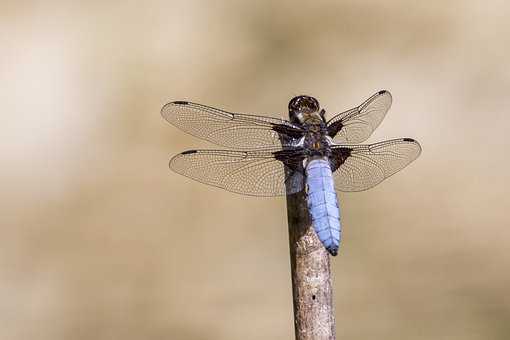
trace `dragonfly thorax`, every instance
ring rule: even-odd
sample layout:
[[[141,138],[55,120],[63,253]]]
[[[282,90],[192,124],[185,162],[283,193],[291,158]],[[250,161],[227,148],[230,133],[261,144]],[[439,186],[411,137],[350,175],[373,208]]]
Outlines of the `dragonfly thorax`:
[[[330,148],[330,142],[327,137],[327,134],[325,126],[319,125],[308,125],[303,144],[304,148],[308,154],[308,156],[320,156],[318,157],[330,156],[331,151]]]

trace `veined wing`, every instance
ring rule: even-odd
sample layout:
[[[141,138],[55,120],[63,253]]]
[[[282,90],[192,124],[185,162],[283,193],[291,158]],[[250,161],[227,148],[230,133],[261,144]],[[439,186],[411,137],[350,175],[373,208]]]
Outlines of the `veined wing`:
[[[304,133],[301,128],[285,120],[276,118],[243,114],[233,113],[199,104],[183,101],[177,101],[166,104],[161,111],[162,116],[169,122],[187,133],[224,147],[240,150],[291,145],[293,141],[299,139]]]
[[[391,105],[392,101],[391,94],[387,91],[383,90],[376,93],[369,98],[359,106],[339,114],[335,116],[327,122],[327,127],[329,136],[334,138],[335,142],[342,144],[356,144],[365,141],[373,132],[378,126],[384,118]]]
[[[170,168],[176,172],[200,182],[221,188],[229,191],[246,195],[259,196],[276,196],[295,193],[301,191],[304,186],[304,176],[301,166],[304,154],[301,148],[284,149],[280,148],[269,148],[250,151],[212,150],[194,150],[186,151],[173,157],[169,164]]]
[[[332,152],[330,160],[334,174],[335,188],[341,191],[362,191],[372,187],[399,171],[405,167],[419,156],[421,152],[421,147],[417,141],[409,138],[401,138],[368,145],[334,145],[331,149]]]

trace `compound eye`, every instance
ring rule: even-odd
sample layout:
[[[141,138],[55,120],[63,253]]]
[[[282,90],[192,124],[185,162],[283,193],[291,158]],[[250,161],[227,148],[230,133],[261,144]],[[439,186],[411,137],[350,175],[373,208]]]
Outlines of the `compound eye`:
[[[314,98],[309,96],[301,95],[303,96],[298,96],[293,98],[289,103],[289,110],[292,111],[297,111],[310,113],[311,112],[315,112],[319,110],[319,105],[318,101]]]

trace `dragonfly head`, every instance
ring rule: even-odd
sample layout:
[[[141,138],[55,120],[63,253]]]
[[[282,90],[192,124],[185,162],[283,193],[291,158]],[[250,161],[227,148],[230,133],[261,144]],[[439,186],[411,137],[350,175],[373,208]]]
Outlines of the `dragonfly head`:
[[[324,121],[324,110],[321,110],[319,103],[315,98],[309,96],[302,95],[295,97],[289,102],[289,117],[292,123],[304,124],[308,122],[313,122]]]

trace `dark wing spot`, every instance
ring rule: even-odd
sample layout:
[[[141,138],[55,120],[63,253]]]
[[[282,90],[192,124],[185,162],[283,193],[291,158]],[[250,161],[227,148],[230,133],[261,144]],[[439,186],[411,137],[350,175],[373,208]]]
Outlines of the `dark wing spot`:
[[[343,127],[342,121],[340,120],[332,122],[327,128],[328,134],[331,138],[334,138],[337,134]]]
[[[173,104],[182,105],[187,105],[190,103],[187,101],[174,101]]]
[[[180,154],[184,155],[197,153],[197,150],[188,150],[183,152]]]
[[[417,141],[411,138],[404,138],[401,140],[408,142],[413,142],[413,143]]]
[[[273,153],[275,159],[280,161],[284,163],[288,167],[293,170],[296,171],[300,170],[302,166],[302,162],[305,156],[305,155],[302,149],[297,149],[287,150],[283,150],[277,151]]]
[[[331,169],[333,173],[334,172],[343,164],[344,164],[346,160],[351,154],[352,149],[347,147],[342,147],[340,148],[336,148],[331,150],[332,152],[330,158]]]
[[[281,135],[281,134],[285,135],[294,139],[298,139],[302,137],[304,135],[304,131],[296,129],[286,125],[282,124],[276,124],[272,126],[272,130],[276,132]]]
[[[380,95],[381,95],[389,91],[383,90],[382,90],[377,93]]]
[[[275,159],[283,162],[287,160],[287,157],[288,155],[285,150],[280,150],[282,151],[277,151],[273,153]]]

